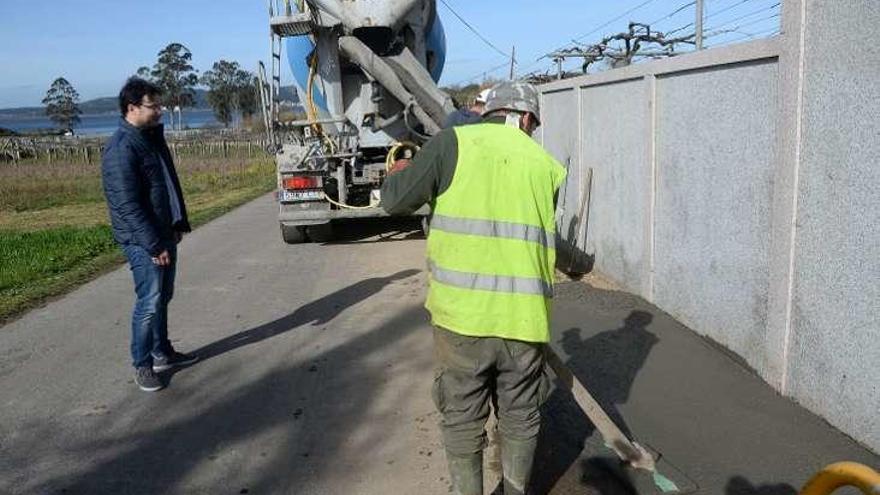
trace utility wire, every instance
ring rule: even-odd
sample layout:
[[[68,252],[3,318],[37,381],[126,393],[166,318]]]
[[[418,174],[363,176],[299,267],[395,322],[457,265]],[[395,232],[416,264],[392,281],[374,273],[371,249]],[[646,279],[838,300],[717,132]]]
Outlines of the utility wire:
[[[743,24],[741,24],[734,28],[733,29],[737,31],[745,27],[751,26],[759,23],[765,21],[770,20],[774,18],[780,17],[781,16],[780,12],[772,15]]]
[[[739,20],[745,19],[763,11],[768,11],[780,4],[775,5],[732,20],[719,25],[711,29],[707,29],[704,38],[709,38],[725,34],[734,33],[738,31],[742,28],[775,18],[780,16],[780,12],[773,15],[727,29],[719,29]],[[689,24],[668,32],[666,33],[667,35],[687,28],[693,25],[693,23],[689,23]],[[779,27],[774,27],[768,31],[779,30]],[[714,44],[711,46],[718,46],[718,44]]]
[[[740,0],[740,1],[726,7],[716,12],[711,13],[705,17],[707,19],[728,11],[736,6],[753,1],[754,0]],[[718,25],[717,27],[725,26],[731,23],[745,18],[775,7],[775,5],[745,15]],[[694,25],[693,21],[666,32],[665,33],[668,37],[668,35],[682,31]]]
[[[482,75],[487,75],[495,72],[504,67],[508,67],[510,62],[508,60],[499,65],[493,67],[489,69],[481,71],[470,77],[459,81],[453,84],[453,86],[458,86],[463,83],[468,82]]]
[[[771,36],[779,33],[780,30],[779,27],[774,27],[767,29],[763,30],[752,33],[744,32],[736,32],[740,36],[734,39],[750,38],[754,38],[766,35],[770,35]]]
[[[601,25],[589,32],[585,34],[575,38],[575,40],[581,40],[618,21],[619,20],[649,4],[657,0],[647,0],[625,12]]]
[[[686,29],[690,27],[694,26],[694,22],[690,22],[690,23],[684,25],[669,31],[664,32],[665,35],[670,35]]]
[[[737,18],[725,22],[710,29],[706,29],[705,31],[716,30],[717,28],[725,26],[737,21],[765,11],[769,11],[779,5],[778,3],[775,5],[758,10]],[[749,2],[754,0],[740,0],[740,1],[721,10],[713,13],[707,16],[706,19],[710,18],[729,10],[739,5]],[[694,26],[694,21],[681,26],[672,30],[665,32],[666,35],[670,35]]]
[[[779,27],[776,27],[764,30],[753,33],[739,32],[732,32],[740,36],[729,40],[716,43],[709,46],[715,47],[720,46],[744,39],[751,39],[755,38],[764,37],[768,38],[779,34],[780,30]]]
[[[757,10],[736,18],[726,21],[711,28],[708,30],[717,30],[723,27],[748,18],[763,12],[769,11],[776,8],[780,6],[779,1],[773,5]],[[775,17],[780,14],[775,15],[770,18]]]
[[[595,28],[591,31],[574,39],[573,41],[581,40],[593,34],[656,0],[646,0],[633,8]],[[742,28],[780,16],[780,12],[776,14],[725,30],[713,33],[707,33],[706,38],[736,31]],[[715,27],[722,27],[757,14],[779,7],[780,1],[773,5],[725,22]],[[685,9],[696,4],[696,0],[681,5],[668,14],[650,23],[652,25],[673,17]],[[740,0],[720,10],[707,15],[704,19],[714,17],[753,0]],[[695,25],[695,21],[663,33],[667,36],[686,29]],[[540,63],[547,55],[544,55],[531,64],[520,69],[520,74],[524,73],[529,69]],[[778,31],[779,27],[752,34],[742,33],[747,37],[755,37],[768,32]],[[554,50],[560,50],[565,47],[561,47]]]
[[[757,24],[781,16],[780,12],[772,15],[743,24],[738,25],[734,27],[726,29],[717,29],[707,34],[706,37],[712,37],[721,35],[726,34],[739,32],[742,28]],[[778,29],[778,27],[774,27],[774,29]]]
[[[738,6],[749,2],[754,0],[741,0],[727,7],[709,14],[705,18],[706,20],[728,11]]]
[[[490,47],[500,54],[508,58],[509,59],[512,54],[506,53],[493,44],[479,32],[449,5],[446,0],[440,0],[443,5],[463,24],[481,40]]]
[[[595,33],[634,12],[657,0],[646,0],[641,3],[612,19],[598,26],[591,31],[572,40],[576,41],[581,40]],[[540,64],[545,55],[543,55],[527,66],[521,68],[517,71],[520,75],[525,74],[528,69]],[[554,52],[565,48],[565,45],[548,50]]]
[[[656,24],[667,19],[671,18],[680,12],[687,8],[696,4],[696,1],[691,1],[691,2],[684,4],[680,6],[670,13],[649,23],[647,24],[652,27]]]

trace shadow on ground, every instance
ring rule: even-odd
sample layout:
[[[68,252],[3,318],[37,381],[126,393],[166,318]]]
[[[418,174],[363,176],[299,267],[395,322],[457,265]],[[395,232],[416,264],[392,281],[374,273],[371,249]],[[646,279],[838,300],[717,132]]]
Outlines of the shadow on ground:
[[[422,217],[380,217],[376,218],[370,218],[339,220],[333,222],[333,239],[323,244],[332,245],[341,245],[363,243],[392,242],[415,239],[424,239],[425,235],[422,229]]]
[[[812,457],[795,459],[797,466],[771,470],[758,459],[789,461],[816,440],[838,452],[858,453],[859,449],[843,448],[847,441],[824,433],[795,445],[793,436],[812,423],[821,421],[781,398],[761,380],[742,368],[742,363],[682,326],[668,315],[635,295],[576,283],[557,284],[555,327],[563,331],[554,333],[554,349],[624,433],[638,441],[657,441],[663,454],[658,461],[658,471],[674,482],[684,493],[722,493],[726,495],[796,495],[796,489],[786,483],[813,464],[825,462],[819,450]],[[544,414],[533,481],[534,494],[607,495],[661,493],[648,472],[624,469],[569,393],[557,388],[542,410]],[[749,438],[752,421],[774,420],[784,431],[773,430]],[[773,472],[779,477],[754,478],[756,473]],[[736,451],[712,447],[736,444]],[[798,422],[799,427],[791,427],[786,421]],[[813,432],[823,432],[823,425]]]
[[[372,357],[425,323],[424,310],[414,305],[372,330],[307,360],[286,364],[244,386],[224,391],[222,399],[208,408],[194,408],[197,412],[154,428],[149,426],[175,406],[173,395],[135,396],[132,401],[147,410],[132,408],[103,420],[109,424],[93,426],[96,432],[105,431],[115,421],[133,422],[135,431],[120,437],[91,439],[64,453],[69,457],[97,459],[88,469],[46,479],[38,484],[34,493],[90,494],[95,493],[218,493],[218,487],[229,488],[225,493],[293,493],[299,490],[303,479],[318,479],[334,466],[334,455],[354,448],[366,453],[387,441],[387,431],[377,427],[351,441],[351,433],[361,425],[389,371],[386,364]],[[235,349],[273,337],[310,322],[327,322],[344,309],[373,295],[390,282],[411,276],[417,272],[409,269],[392,275],[363,281],[305,305],[285,317],[226,338],[195,351],[205,359],[216,357]],[[270,433],[273,440],[256,459],[237,459],[236,446]],[[303,408],[303,395],[326,393],[320,380],[332,380],[337,392],[344,392],[345,400],[326,401],[312,396],[309,411]],[[402,402],[410,394],[424,393],[413,385],[393,390]],[[412,355],[400,361],[420,366],[430,366],[430,359]],[[323,363],[344,363],[344,370],[334,369],[329,376],[321,376]],[[223,387],[223,377],[213,377],[210,383],[199,384],[205,387]],[[52,433],[45,425],[46,432],[35,435],[36,440]],[[196,481],[208,479],[209,488]]]
[[[771,484],[754,485],[748,480],[741,476],[734,476],[728,482],[725,488],[725,495],[797,495],[798,491],[790,485],[785,483]]]
[[[616,458],[611,451],[600,444],[584,448],[588,440],[594,436],[594,427],[568,392],[556,387],[542,410],[545,419],[540,433],[533,485],[534,494],[567,493],[627,494],[636,492],[627,477],[618,473]],[[631,438],[630,432],[617,406],[626,403],[634,380],[658,338],[646,329],[654,317],[645,311],[631,311],[618,328],[609,329],[587,338],[583,337],[584,331],[579,328],[569,328],[563,332],[560,342],[566,364],[600,404],[612,420]]]
[[[309,323],[320,325],[328,322],[346,309],[359,303],[377,293],[389,284],[418,274],[419,270],[409,269],[384,277],[376,277],[360,281],[302,306],[290,314],[265,324],[235,334],[192,351],[202,362],[222,354],[244,346],[250,345],[292,330]]]

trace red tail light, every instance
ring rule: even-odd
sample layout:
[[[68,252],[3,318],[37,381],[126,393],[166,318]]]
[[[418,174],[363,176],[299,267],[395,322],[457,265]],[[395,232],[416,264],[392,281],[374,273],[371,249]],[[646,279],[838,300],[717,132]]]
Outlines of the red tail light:
[[[319,183],[319,178],[316,176],[295,176],[282,179],[282,184],[284,189],[312,189],[321,187]]]

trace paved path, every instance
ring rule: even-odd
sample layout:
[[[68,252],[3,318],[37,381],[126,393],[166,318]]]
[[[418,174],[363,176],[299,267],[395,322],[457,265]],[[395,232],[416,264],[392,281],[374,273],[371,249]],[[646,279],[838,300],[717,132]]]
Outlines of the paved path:
[[[429,388],[432,378],[431,332],[424,313],[423,240],[360,243],[357,238],[341,244],[287,246],[281,242],[272,201],[266,196],[197,230],[182,243],[178,284],[169,319],[175,347],[200,354],[203,362],[174,374],[167,390],[147,394],[134,387],[128,354],[128,319],[133,298],[129,271],[123,267],[0,329],[0,493],[254,493],[338,494],[445,493],[445,470]]]
[[[432,376],[430,329],[424,310],[423,240],[413,231],[376,236],[363,227],[337,244],[288,246],[281,243],[271,198],[263,197],[197,230],[182,243],[179,279],[170,317],[172,338],[179,349],[199,353],[203,362],[172,374],[168,389],[148,395],[134,387],[128,356],[128,321],[132,297],[130,274],[125,266],[6,326],[0,332],[0,493],[447,494],[445,463],[429,393]],[[706,494],[789,495],[816,469],[831,461],[851,458],[880,467],[879,459],[815,417],[779,395],[729,357],[639,298],[578,283],[560,285],[554,329],[557,349],[627,430],[659,451]],[[541,493],[598,493],[587,486],[604,486],[602,493],[626,493],[627,482],[605,468],[601,443],[566,395],[557,390],[547,405],[547,421],[536,477]]]
[[[554,347],[614,419],[634,438],[661,453],[674,469],[669,474],[685,475],[682,487],[696,485],[698,493],[710,495],[795,495],[810,476],[827,464],[843,460],[859,461],[880,470],[880,458],[828,425],[825,421],[776,393],[737,358],[691,331],[663,312],[636,296],[580,283],[559,285],[555,302]],[[554,494],[579,493],[586,484],[605,488],[595,493],[631,493],[627,488],[644,485],[615,477],[617,470],[607,468],[608,451],[566,394],[555,393],[546,407],[550,419],[543,444],[545,450],[543,476],[537,481],[545,486],[555,485]]]

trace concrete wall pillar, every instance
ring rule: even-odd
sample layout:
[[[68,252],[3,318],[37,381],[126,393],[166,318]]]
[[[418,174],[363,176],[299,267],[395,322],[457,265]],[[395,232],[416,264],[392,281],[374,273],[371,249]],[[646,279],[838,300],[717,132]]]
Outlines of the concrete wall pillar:
[[[763,366],[756,367],[763,378],[784,394],[786,385],[786,367],[790,336],[791,294],[793,272],[798,169],[800,162],[801,118],[802,112],[803,57],[804,0],[788,0],[783,2],[782,41],[779,63],[778,153],[774,175],[769,266],[768,311],[766,341]]]

